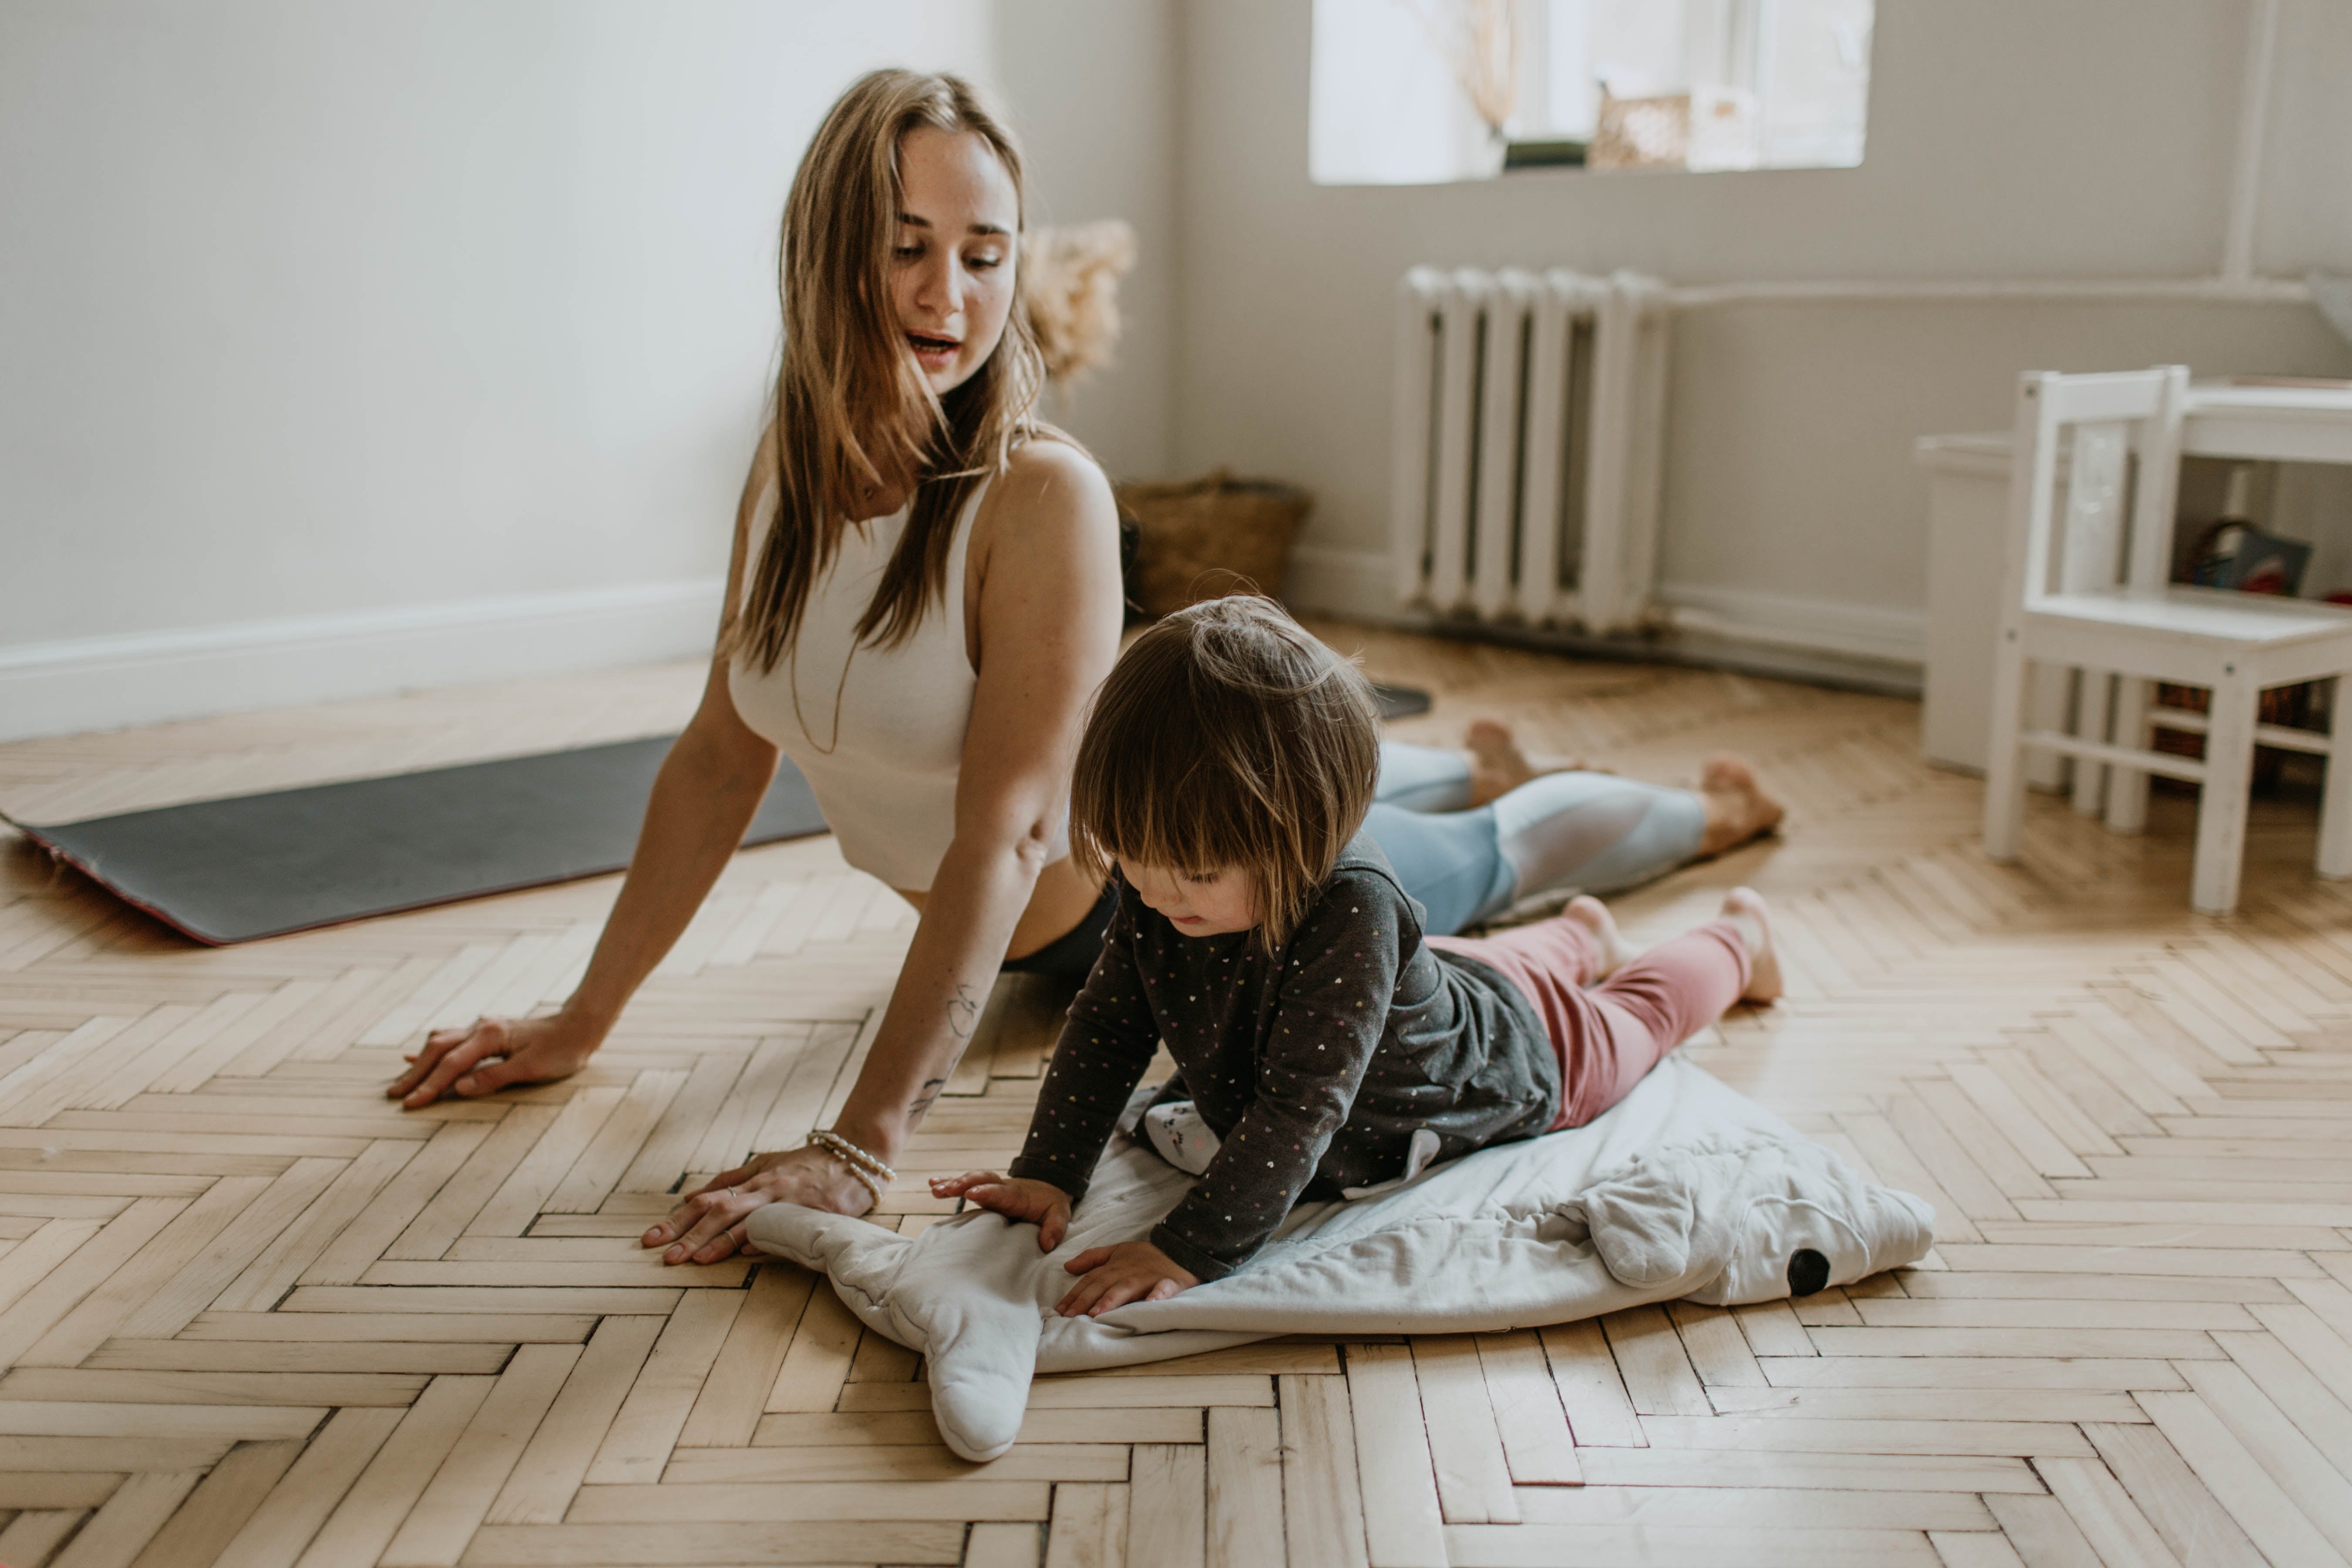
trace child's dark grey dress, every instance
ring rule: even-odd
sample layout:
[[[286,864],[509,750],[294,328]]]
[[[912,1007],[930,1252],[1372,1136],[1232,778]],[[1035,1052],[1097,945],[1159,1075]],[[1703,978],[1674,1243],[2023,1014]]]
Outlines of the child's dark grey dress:
[[[1254,931],[1192,938],[1144,905],[1123,883],[1101,957],[1074,1005],[1041,1091],[1027,1142],[1011,1174],[1047,1181],[1079,1199],[1118,1117],[1163,1038],[1180,1070],[1161,1099],[1190,1099],[1222,1144],[1199,1183],[1150,1237],[1175,1263],[1207,1280],[1247,1263],[1302,1197],[1328,1197],[1399,1174],[1416,1130],[1435,1133],[1441,1159],[1546,1130],[1562,1103],[1559,1058],[1539,1017],[1517,988],[1485,963],[1423,944],[1421,908],[1402,891],[1376,843],[1360,834],[1341,858],[1287,943],[1269,961]]]

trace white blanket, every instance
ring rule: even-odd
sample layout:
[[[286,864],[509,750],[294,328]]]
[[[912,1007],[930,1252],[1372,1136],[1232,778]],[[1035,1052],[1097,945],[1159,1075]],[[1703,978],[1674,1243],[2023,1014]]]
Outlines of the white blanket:
[[[1133,1304],[1096,1318],[1060,1319],[1052,1309],[1074,1281],[1061,1265],[1087,1247],[1142,1237],[1194,1181],[1136,1141],[1114,1139],[1060,1248],[1041,1256],[1035,1229],[974,1208],[908,1237],[859,1219],[781,1204],[756,1212],[748,1231],[756,1247],[829,1274],[839,1297],[869,1327],[925,1355],[936,1420],[949,1447],[971,1460],[994,1458],[1013,1443],[1034,1374],[1152,1361],[1287,1333],[1495,1331],[1569,1321],[1665,1299],[1746,1304],[1850,1281],[1919,1258],[1931,1247],[1933,1211],[1922,1199],[1868,1182],[1835,1155],[1676,1054],[1654,1069],[1621,1105],[1585,1127],[1491,1148],[1433,1168],[1402,1188],[1352,1202],[1302,1205],[1246,1268],[1160,1302]]]

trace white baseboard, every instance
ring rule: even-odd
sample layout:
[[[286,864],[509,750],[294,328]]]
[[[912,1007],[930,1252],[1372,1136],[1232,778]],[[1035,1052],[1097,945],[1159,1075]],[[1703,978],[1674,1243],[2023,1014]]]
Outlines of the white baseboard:
[[[1890,610],[1700,584],[1663,584],[1657,593],[1674,627],[1714,637],[1916,665],[1925,658],[1925,613]],[[1298,608],[1375,620],[1412,622],[1427,618],[1397,604],[1391,559],[1382,552],[1302,545],[1294,554],[1286,598]]]
[[[715,633],[724,584],[714,578],[636,586],[569,592],[0,647],[0,741],[84,731],[436,687],[532,678],[706,654]]]
[[[431,688],[531,678],[705,654],[713,636],[723,586],[717,578],[614,589],[602,589],[0,647],[0,742]],[[1916,668],[1924,658],[1924,615],[1675,583],[1660,589],[1675,631],[1703,639]],[[1426,625],[1429,617],[1398,605],[1385,552],[1307,546],[1296,552],[1286,595],[1295,607],[1377,623]]]
[[[1925,612],[1893,610],[1688,584],[1664,584],[1657,593],[1675,630],[1731,641],[1917,667],[1924,663],[1926,640]]]
[[[1325,613],[1361,621],[1414,625],[1427,617],[1397,603],[1393,563],[1386,552],[1302,545],[1294,551],[1284,599],[1295,609],[1307,613]]]
[[[1881,689],[1916,691],[1925,654],[1925,614],[1688,584],[1667,584],[1658,591],[1670,635],[1654,646],[1660,656],[1684,662],[1710,663]],[[1397,604],[1390,559],[1384,552],[1311,546],[1296,552],[1286,597],[1295,607],[1375,624],[1432,626],[1433,617]],[[1602,645],[1570,636],[1560,638],[1562,646],[1583,645],[1587,651],[1638,646],[1617,638]],[[1549,635],[1496,628],[1504,639],[1542,645]],[[1475,626],[1448,622],[1447,629],[1476,636]]]

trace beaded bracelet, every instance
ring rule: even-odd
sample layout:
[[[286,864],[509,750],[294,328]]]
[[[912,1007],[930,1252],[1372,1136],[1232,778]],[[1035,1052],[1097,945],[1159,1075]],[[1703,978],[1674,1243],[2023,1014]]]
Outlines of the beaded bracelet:
[[[848,1162],[886,1181],[894,1181],[898,1178],[895,1170],[877,1157],[864,1150],[833,1130],[816,1129],[809,1136],[810,1142],[827,1149]]]
[[[820,1129],[811,1131],[806,1141],[808,1146],[820,1148],[841,1162],[855,1178],[868,1189],[877,1205],[884,1199],[887,1184],[897,1179],[897,1173],[885,1163],[830,1130]]]

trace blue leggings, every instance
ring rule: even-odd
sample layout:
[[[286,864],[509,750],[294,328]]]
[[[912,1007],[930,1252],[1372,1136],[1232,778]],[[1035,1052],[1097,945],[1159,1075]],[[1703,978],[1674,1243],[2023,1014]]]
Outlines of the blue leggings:
[[[1382,742],[1379,791],[1365,823],[1409,894],[1424,906],[1426,934],[1449,935],[1499,911],[1523,895],[1562,887],[1592,893],[1612,892],[1653,879],[1696,858],[1705,829],[1705,804],[1698,795],[1601,773],[1546,774],[1475,810],[1468,809],[1471,782],[1467,760],[1458,752],[1397,742]],[[1078,927],[1044,948],[1002,966],[1008,972],[1052,974],[1072,984],[1083,984],[1095,961],[1115,902],[1108,891]]]
[[[1694,792],[1653,785],[1612,774],[1580,772],[1543,775],[1478,809],[1467,809],[1471,779],[1466,760],[1457,752],[1397,742],[1381,743],[1381,778],[1365,826],[1391,861],[1405,890],[1425,907],[1427,934],[1451,934],[1500,911],[1520,897],[1559,888],[1601,895],[1658,878],[1696,857],[1705,831],[1705,804]]]

